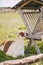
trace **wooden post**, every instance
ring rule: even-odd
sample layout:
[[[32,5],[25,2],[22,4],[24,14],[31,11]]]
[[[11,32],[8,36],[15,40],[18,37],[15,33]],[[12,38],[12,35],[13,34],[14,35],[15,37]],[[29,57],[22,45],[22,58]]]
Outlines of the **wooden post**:
[[[31,50],[30,49],[32,42],[30,38],[30,42],[29,40],[26,50],[26,54],[27,53]]]
[[[37,54],[41,54],[41,53],[36,42],[35,43],[35,39],[34,42],[32,39],[32,42],[37,53]]]

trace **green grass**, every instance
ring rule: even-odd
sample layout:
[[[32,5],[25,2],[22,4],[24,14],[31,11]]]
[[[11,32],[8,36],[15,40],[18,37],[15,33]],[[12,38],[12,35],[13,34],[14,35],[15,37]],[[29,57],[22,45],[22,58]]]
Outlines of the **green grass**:
[[[10,39],[11,40],[15,40],[15,39],[17,36],[17,32],[20,30],[26,30],[26,29],[21,18],[18,14],[17,12],[9,12],[5,13],[0,13],[0,44],[5,40]]]
[[[14,60],[23,58],[29,56],[37,54],[36,53],[36,52],[33,45],[32,45],[30,49],[29,53],[26,54],[26,52],[24,56],[20,56],[16,58],[14,58],[5,54],[4,52],[0,51],[0,62],[8,60]],[[40,49],[40,50],[43,54],[43,44],[40,40],[40,43],[38,40],[38,45]],[[39,65],[43,65],[43,61],[38,62],[34,63],[31,65],[36,65],[36,63]]]
[[[30,49],[29,53],[26,54],[26,51],[24,56],[19,56],[21,57],[14,58],[5,54],[4,52],[0,51],[0,62],[7,60],[12,60],[19,59],[29,56],[37,54],[36,53],[36,52],[33,45],[30,47]],[[38,45],[40,49],[41,53],[43,53],[43,45],[41,41],[37,43],[39,44]]]
[[[4,52],[0,51],[0,62],[8,60],[14,60],[24,58],[26,56],[19,56],[16,58],[6,55]]]
[[[43,61],[41,61],[36,63],[30,64],[33,65],[43,65]]]
[[[0,62],[8,60],[15,59],[13,57],[7,56],[4,52],[0,51]]]

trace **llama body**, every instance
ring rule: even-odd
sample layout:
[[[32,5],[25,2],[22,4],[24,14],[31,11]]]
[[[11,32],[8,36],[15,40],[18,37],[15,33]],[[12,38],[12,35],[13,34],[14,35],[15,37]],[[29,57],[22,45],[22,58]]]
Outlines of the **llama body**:
[[[23,56],[24,54],[24,47],[23,36],[25,36],[24,32],[19,32],[16,40],[14,41],[5,41],[3,42],[3,46],[1,47],[0,48],[0,49],[6,53],[6,55],[8,55],[14,57]],[[3,49],[1,48],[3,47]]]
[[[7,52],[6,53],[7,55],[15,57],[19,56],[23,56],[24,54],[24,45],[22,37],[19,37],[15,40],[17,41],[13,41],[10,46]]]

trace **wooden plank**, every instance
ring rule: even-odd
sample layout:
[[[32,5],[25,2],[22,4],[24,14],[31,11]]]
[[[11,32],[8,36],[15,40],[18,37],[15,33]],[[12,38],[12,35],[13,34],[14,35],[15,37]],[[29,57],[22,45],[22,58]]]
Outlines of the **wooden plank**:
[[[27,38],[25,39],[32,39],[37,40],[41,40],[43,39],[39,36],[32,35],[34,36],[29,35],[25,37]]]
[[[20,6],[16,8],[15,7],[15,11],[16,11],[28,4],[33,0],[28,0],[25,2]]]
[[[6,61],[0,63],[0,65],[29,65],[33,63],[35,63],[39,61],[43,61],[43,54],[38,54],[40,55],[35,55],[26,57],[21,59],[14,60],[10,60]]]
[[[30,34],[26,33],[27,34],[26,37],[27,39],[31,39],[31,38],[35,40],[42,40],[41,35],[42,37],[43,31],[39,32],[38,32],[31,36]]]
[[[43,2],[37,1],[38,0],[33,0],[33,1],[42,5],[43,5]]]
[[[21,8],[26,5],[30,3],[32,0],[26,0],[28,1],[24,3],[19,7]]]

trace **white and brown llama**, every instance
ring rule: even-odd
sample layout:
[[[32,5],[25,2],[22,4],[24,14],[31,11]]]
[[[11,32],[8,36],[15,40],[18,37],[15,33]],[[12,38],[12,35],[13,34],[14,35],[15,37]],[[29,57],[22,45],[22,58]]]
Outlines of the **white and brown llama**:
[[[7,55],[14,57],[23,56],[24,54],[24,45],[23,38],[25,35],[24,31],[19,31],[17,38],[15,41],[4,41],[2,47],[1,45],[0,50],[4,51],[6,54]]]

